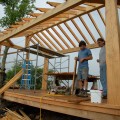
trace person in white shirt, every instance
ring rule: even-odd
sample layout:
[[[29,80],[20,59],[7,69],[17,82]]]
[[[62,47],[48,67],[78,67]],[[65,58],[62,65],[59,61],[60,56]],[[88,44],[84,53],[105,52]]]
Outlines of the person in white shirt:
[[[99,55],[99,59],[96,61],[99,63],[100,67],[100,79],[103,89],[103,98],[106,99],[107,99],[107,82],[106,69],[106,53],[105,44],[105,40],[103,38],[99,38],[97,41],[97,42],[99,46],[100,48],[101,46],[101,49]]]

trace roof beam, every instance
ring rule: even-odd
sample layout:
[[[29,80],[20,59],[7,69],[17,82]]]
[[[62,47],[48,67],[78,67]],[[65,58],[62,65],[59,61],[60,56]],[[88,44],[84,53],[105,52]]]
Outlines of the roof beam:
[[[80,40],[76,35],[68,24],[69,23],[64,23],[64,24],[67,28],[77,41],[79,44]]]
[[[54,27],[52,28],[51,28],[62,41],[66,46],[67,48],[71,48],[70,47],[66,41],[64,39]]]
[[[37,17],[43,14],[39,13],[29,13],[29,15],[33,17]]]
[[[39,10],[41,12],[46,12],[52,9],[46,8],[36,8],[36,10]]]
[[[97,31],[99,35],[99,36],[103,38],[103,36],[95,21],[90,13],[88,13],[88,15],[90,19]]]
[[[27,22],[26,21],[23,21],[19,22],[15,22],[16,25],[23,25]]]
[[[34,38],[37,42],[39,44],[43,47],[45,47],[41,41],[35,36],[31,37]]]
[[[59,51],[60,50],[52,41],[42,30],[41,34],[55,47],[55,49]]]
[[[85,11],[86,11],[86,7],[80,6],[78,6],[74,8],[74,10]],[[56,7],[61,4],[63,3],[51,2],[47,2],[48,4],[54,7]]]
[[[64,51],[65,48],[64,47],[59,41],[50,31],[51,30],[46,30],[48,33],[56,42]]]
[[[30,21],[36,18],[22,18],[23,21]]]
[[[0,45],[6,46],[9,47],[16,49],[20,49],[24,47],[22,47],[17,45],[10,45],[10,43],[3,41],[5,42],[1,42]]]
[[[80,49],[80,47],[74,47],[76,48],[72,48],[64,50],[58,51],[59,52],[63,54],[71,53],[76,52],[78,52]],[[98,48],[98,45],[96,44],[90,44],[86,46],[88,47],[86,48],[93,49]]]
[[[76,28],[80,34],[86,42],[88,44],[90,44],[86,37],[83,33],[81,29],[80,30],[80,26],[79,28],[77,24],[75,21],[76,20],[71,20],[73,24]]]
[[[37,29],[39,30],[34,33],[40,32],[49,28],[54,27],[54,26],[59,24],[70,20],[83,15],[90,12],[94,10],[96,10],[105,6],[101,5],[98,5],[97,7],[88,7],[86,11],[77,11],[77,15],[68,15],[65,20],[65,18],[61,18],[63,19],[63,20],[57,23],[52,25],[53,26],[48,26],[41,29]],[[64,16],[65,17],[65,15],[61,14],[58,16],[55,17],[63,17]],[[67,15],[67,14],[66,13],[66,15]]]
[[[50,19],[51,18],[52,18],[58,15],[59,14],[64,13],[64,12],[73,8],[85,2],[82,0],[76,0],[72,1],[74,0],[70,0],[66,2],[62,4],[61,4],[55,8],[51,10],[50,10],[46,13],[42,15],[37,17],[36,19],[29,21],[31,22],[26,22],[25,24],[19,27],[19,29],[15,30],[12,31],[7,34],[7,35],[0,37],[0,41],[2,41],[7,40],[7,39],[12,37],[30,28],[43,22]],[[92,7],[91,9],[91,7],[87,8],[87,12],[90,11],[88,12],[95,10],[95,9],[103,7],[104,6],[99,6],[95,8]],[[79,11],[81,12],[77,15],[79,16],[85,14],[85,12],[83,11]],[[68,19],[64,20],[64,22],[73,18],[77,17],[78,16],[73,16],[75,17],[72,17]],[[37,30],[36,33],[38,32]],[[52,27],[51,25],[50,27]]]
[[[96,3],[101,4],[105,4],[105,0],[85,0],[85,2],[90,3]],[[120,5],[120,0],[117,0],[117,4]]]
[[[38,39],[41,39],[48,47],[49,48],[52,50],[54,49],[49,45],[50,44],[46,42],[42,36],[38,33],[35,34],[40,38]]]
[[[31,43],[32,42],[35,46],[36,44],[33,39],[30,39]]]
[[[75,43],[73,41],[66,32],[61,26],[62,25],[58,25],[58,27],[61,31],[66,37],[68,40],[73,46],[74,47],[76,47]]]
[[[100,17],[104,24],[105,26],[106,24],[104,18],[100,10],[99,9],[97,10]]]
[[[79,17],[79,18],[83,24],[89,34],[95,43],[96,43],[96,40],[94,36],[91,31],[82,17]]]
[[[46,3],[53,7],[57,7],[59,5],[63,3],[53,2],[49,2],[49,1]]]

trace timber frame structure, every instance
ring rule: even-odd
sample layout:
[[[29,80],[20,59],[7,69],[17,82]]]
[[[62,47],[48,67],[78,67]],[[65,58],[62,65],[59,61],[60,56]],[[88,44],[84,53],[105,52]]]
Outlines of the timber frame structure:
[[[64,100],[55,98],[51,98],[47,99],[47,97],[43,96],[44,101],[41,107],[39,104],[41,103],[38,96],[32,94],[31,97],[27,92],[23,92],[5,91],[3,97],[4,99],[25,104],[32,106],[39,107],[50,110],[77,116],[86,118],[91,119],[96,119],[101,120],[102,118],[106,120],[116,120],[120,119],[120,95],[119,91],[120,85],[120,28],[118,14],[118,10],[120,7],[120,0],[68,0],[63,3],[51,2],[46,2],[53,7],[53,9],[43,8],[37,8],[41,13],[30,13],[28,18],[23,18],[21,22],[16,22],[15,25],[11,25],[11,26],[0,33],[0,44],[4,46],[8,46],[15,49],[22,49],[22,47],[14,44],[10,39],[13,38],[25,36],[26,38],[25,46],[29,48],[30,42],[34,45],[39,43],[40,46],[53,50],[59,53],[65,54],[79,51],[79,47],[77,47],[80,40],[73,30],[68,22],[69,21],[76,29],[85,41],[86,41],[88,48],[93,49],[98,48],[95,37],[86,23],[82,16],[86,14],[91,21],[95,28],[99,36],[103,38],[103,35],[100,30],[96,22],[90,12],[96,11],[99,15],[103,23],[106,28],[106,51],[107,73],[108,99],[103,103],[98,105],[87,102],[82,102],[78,105],[71,103],[64,103],[67,98]],[[86,29],[88,33],[92,39],[92,42],[89,41],[87,37],[83,32],[80,27],[75,20],[76,18],[80,20]],[[42,89],[46,91],[47,81],[47,74],[42,81]],[[45,58],[44,63],[46,63],[44,67],[44,74],[48,72],[48,58]],[[63,27],[63,24],[66,28],[74,38],[73,40],[66,32]],[[105,7],[105,19],[103,16],[100,9]],[[64,37],[60,35],[60,30],[64,36]],[[12,54],[11,52],[7,54]]]

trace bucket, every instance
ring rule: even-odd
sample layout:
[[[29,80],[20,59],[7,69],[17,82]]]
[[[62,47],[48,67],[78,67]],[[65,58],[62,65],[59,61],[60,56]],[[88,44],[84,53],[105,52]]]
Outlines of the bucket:
[[[91,98],[91,103],[101,103],[102,101],[102,91],[98,90],[90,90]]]

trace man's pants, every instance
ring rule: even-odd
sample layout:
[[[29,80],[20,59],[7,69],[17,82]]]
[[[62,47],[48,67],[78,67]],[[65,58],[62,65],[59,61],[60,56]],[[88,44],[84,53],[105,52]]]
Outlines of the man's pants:
[[[106,64],[102,64],[101,66],[100,64],[100,79],[103,89],[103,95],[107,95],[107,82],[106,69]]]

